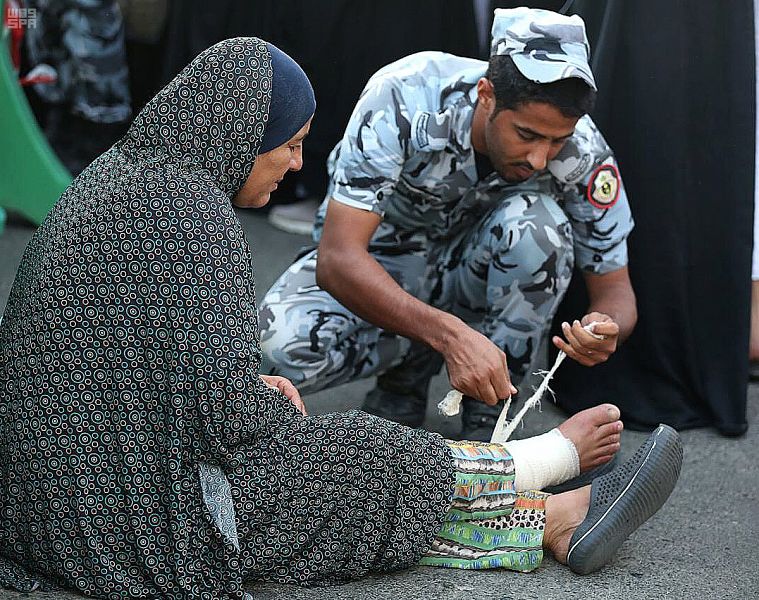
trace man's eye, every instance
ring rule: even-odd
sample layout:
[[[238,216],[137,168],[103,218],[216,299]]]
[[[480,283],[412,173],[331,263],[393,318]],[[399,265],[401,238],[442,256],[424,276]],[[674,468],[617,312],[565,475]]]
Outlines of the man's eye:
[[[518,132],[519,137],[523,140],[526,141],[533,141],[536,139],[533,135],[522,132]]]

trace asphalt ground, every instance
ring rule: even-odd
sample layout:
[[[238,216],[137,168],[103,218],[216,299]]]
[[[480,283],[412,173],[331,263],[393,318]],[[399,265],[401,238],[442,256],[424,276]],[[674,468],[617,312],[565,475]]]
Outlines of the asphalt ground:
[[[527,575],[500,570],[472,572],[419,566],[396,574],[365,578],[345,585],[311,588],[251,583],[250,589],[258,599],[274,600],[401,599],[564,599],[569,598],[608,599],[697,598],[724,599],[759,599],[759,467],[753,457],[759,447],[759,385],[752,384],[748,396],[748,434],[736,439],[723,438],[710,428],[682,432],[685,450],[682,475],[666,506],[628,539],[611,563],[595,575],[580,577],[547,557],[538,570]],[[282,233],[270,227],[264,216],[251,211],[238,212],[253,249],[258,293],[260,298],[309,238]],[[12,218],[0,238],[0,310],[4,309],[16,269],[33,228]],[[311,415],[357,408],[374,382],[369,379],[305,397]],[[438,416],[433,399],[442,398],[447,389],[443,374],[434,379],[425,427],[445,435],[454,436],[460,427],[458,420]],[[538,434],[557,425],[567,416],[546,400],[540,411],[531,412],[516,437]],[[38,599],[71,599],[80,597],[71,593],[45,593],[23,594],[0,589],[0,600],[25,598]],[[630,456],[646,437],[645,433],[625,431],[622,442],[622,457]],[[520,397],[529,397],[531,381],[522,388]],[[640,387],[646,382],[629,382]]]

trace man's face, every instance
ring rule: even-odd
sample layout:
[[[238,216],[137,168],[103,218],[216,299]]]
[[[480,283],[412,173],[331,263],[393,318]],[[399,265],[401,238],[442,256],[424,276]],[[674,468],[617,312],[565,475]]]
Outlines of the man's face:
[[[484,136],[485,150],[494,167],[503,178],[510,182],[518,182],[526,180],[536,172],[544,170],[548,162],[556,156],[569,138],[573,135],[578,118],[565,116],[553,105],[540,102],[532,102],[519,105],[514,109],[505,109],[495,112],[495,100],[481,109],[486,110],[484,121]]]

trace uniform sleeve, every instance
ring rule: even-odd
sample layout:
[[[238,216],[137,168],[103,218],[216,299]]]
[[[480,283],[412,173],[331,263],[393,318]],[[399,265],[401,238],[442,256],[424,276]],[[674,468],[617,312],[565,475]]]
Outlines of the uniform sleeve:
[[[581,270],[598,274],[604,274],[626,266],[628,261],[626,240],[634,225],[629,204],[616,161],[610,148],[590,117],[585,116],[578,122],[575,133],[555,159],[547,167],[554,177],[563,198],[563,206],[572,224],[574,236],[575,264]]]
[[[408,154],[411,129],[410,118],[397,81],[391,78],[384,77],[369,82],[353,111],[344,136],[337,149],[334,167],[332,171],[332,197],[338,202],[384,216],[384,202],[393,192]]]

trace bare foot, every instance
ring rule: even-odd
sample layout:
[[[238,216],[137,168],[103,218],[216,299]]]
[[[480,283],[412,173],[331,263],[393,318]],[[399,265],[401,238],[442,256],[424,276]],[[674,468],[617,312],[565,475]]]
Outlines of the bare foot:
[[[543,541],[543,546],[550,551],[558,562],[566,564],[570,541],[574,532],[584,519],[589,509],[591,486],[585,486],[572,491],[550,496],[546,500],[545,510],[546,516],[546,522]]]
[[[584,472],[590,469],[609,462],[620,448],[620,437],[623,427],[619,409],[611,404],[604,404],[580,412],[572,416],[558,427],[559,431],[575,445],[580,459],[580,471]]]

